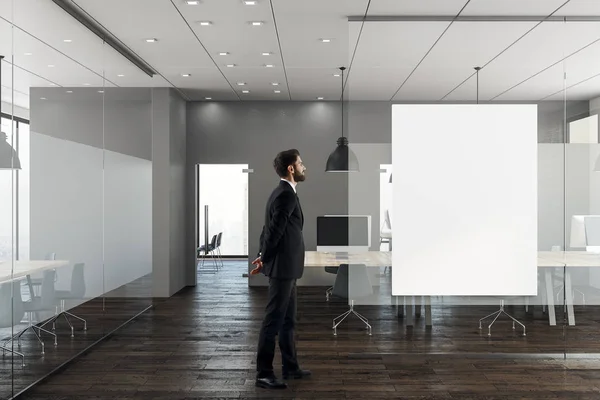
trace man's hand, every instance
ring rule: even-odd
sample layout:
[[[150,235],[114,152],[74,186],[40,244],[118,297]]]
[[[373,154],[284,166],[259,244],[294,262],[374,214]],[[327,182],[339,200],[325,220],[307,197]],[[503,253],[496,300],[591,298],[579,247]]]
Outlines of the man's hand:
[[[250,273],[251,275],[255,275],[259,273],[262,269],[263,265],[261,258],[262,257],[257,257],[252,263],[253,265],[257,265],[256,266]]]

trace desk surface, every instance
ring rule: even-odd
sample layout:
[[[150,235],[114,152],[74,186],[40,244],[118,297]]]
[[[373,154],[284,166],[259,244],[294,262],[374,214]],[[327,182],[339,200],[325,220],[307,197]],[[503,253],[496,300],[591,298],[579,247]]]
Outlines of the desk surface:
[[[306,251],[305,256],[305,267],[339,266],[339,265],[344,263],[349,264],[364,264],[368,266],[375,267],[391,265],[391,252],[382,252],[372,251],[346,255],[348,256],[338,256],[334,253],[311,251]]]
[[[11,262],[13,261],[0,262],[0,283],[22,279],[28,275],[34,274],[49,269],[58,268],[69,264],[69,262],[65,260],[24,260]]]
[[[353,254],[348,254],[347,256],[337,257],[335,253],[331,253],[312,251],[307,251],[305,255],[305,267],[312,267],[337,266],[343,263],[352,264],[364,264],[370,267],[390,266],[392,263],[392,252],[387,251],[379,252],[375,251]],[[550,251],[540,251],[538,254],[538,268],[559,267],[600,267],[600,254],[581,251],[555,252]]]

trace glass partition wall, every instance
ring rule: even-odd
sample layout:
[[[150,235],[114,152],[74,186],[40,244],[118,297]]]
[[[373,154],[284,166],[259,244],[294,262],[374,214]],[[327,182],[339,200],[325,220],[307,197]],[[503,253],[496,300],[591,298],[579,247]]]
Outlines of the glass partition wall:
[[[377,315],[389,324],[387,310],[390,306],[418,345],[408,346],[401,341],[390,349],[404,352],[544,355],[560,359],[598,353],[595,337],[598,327],[595,315],[599,309],[600,265],[600,159],[598,112],[600,108],[599,54],[600,24],[588,21],[510,21],[454,21],[451,29],[440,36],[449,23],[440,21],[422,22],[420,29],[441,41],[435,46],[401,54],[357,52],[352,65],[352,75],[372,77],[370,86],[353,79],[347,82],[348,115],[343,118],[351,149],[358,157],[359,171],[349,173],[349,215],[371,215],[371,252],[391,252],[377,270],[349,268],[349,292],[357,311],[377,321]],[[366,98],[371,88],[382,88],[376,69],[402,62],[420,67],[398,72],[398,81],[390,85],[390,110],[394,104],[447,105],[533,105],[537,114],[536,129],[527,133],[537,140],[536,154],[528,160],[537,159],[536,214],[537,228],[536,292],[528,295],[487,295],[497,281],[506,280],[506,268],[490,268],[484,256],[479,266],[487,276],[469,295],[444,295],[431,292],[401,296],[392,296],[392,281],[406,270],[392,263],[394,253],[408,251],[402,238],[428,231],[421,244],[425,248],[468,260],[477,249],[457,246],[456,237],[448,237],[447,243],[434,242],[438,232],[449,228],[440,224],[449,199],[462,194],[438,185],[437,208],[406,210],[401,214],[418,213],[409,220],[393,219],[411,186],[393,187],[410,181],[401,177],[420,175],[422,166],[395,165],[393,154],[394,140],[401,140],[399,146],[409,146],[415,142],[410,135],[428,135],[429,151],[423,152],[423,168],[435,164],[437,155],[457,159],[474,156],[468,152],[479,151],[481,163],[471,165],[480,179],[498,179],[492,174],[499,166],[485,163],[500,146],[489,146],[483,151],[479,142],[490,139],[490,132],[496,132],[491,142],[509,140],[516,155],[527,140],[514,137],[513,132],[499,133],[491,129],[501,121],[489,120],[489,129],[481,128],[475,140],[469,141],[446,126],[436,131],[422,132],[418,126],[397,136],[393,126],[393,110],[385,119],[364,111],[369,107],[352,101],[354,97]],[[375,48],[376,32],[384,23],[389,31],[390,45],[401,45],[402,32],[417,28],[419,21],[350,22],[350,37],[362,30],[360,46]],[[515,249],[492,243],[485,244],[487,258],[497,258]],[[436,179],[424,179],[419,183],[435,192]],[[461,54],[450,57],[446,50],[454,45]],[[448,135],[452,135],[457,146],[447,146]],[[444,177],[447,171],[441,165],[436,173]],[[421,227],[408,224],[421,219]],[[440,76],[439,65],[444,65],[444,77]],[[460,177],[448,177],[459,184]],[[359,264],[368,263],[366,255]],[[507,157],[505,163],[517,162]]]
[[[2,112],[0,147],[0,292],[2,296],[0,330],[4,356],[0,361],[0,398],[11,398],[146,310],[152,303],[152,89],[119,86],[120,76],[146,76],[114,50],[50,1],[41,14],[38,1],[11,1],[0,9],[1,98]],[[61,25],[60,40],[50,36],[59,32],[48,27],[48,21]]]

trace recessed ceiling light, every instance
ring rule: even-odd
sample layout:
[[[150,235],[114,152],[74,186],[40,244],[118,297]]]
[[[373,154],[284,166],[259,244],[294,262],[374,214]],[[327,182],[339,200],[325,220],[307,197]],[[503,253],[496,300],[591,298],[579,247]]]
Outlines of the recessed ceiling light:
[[[98,93],[104,93],[104,90],[99,90]]]
[[[82,85],[86,86],[90,86],[92,84],[89,83],[85,83]]]
[[[189,5],[198,5],[199,3],[199,1],[197,0],[188,0],[185,2]]]
[[[239,86],[243,86],[247,84],[244,82],[237,82],[238,87]]]
[[[257,3],[257,1],[253,0],[244,0],[244,4],[250,6],[256,5]]]
[[[333,74],[334,77],[339,77],[342,75],[338,74]]]
[[[249,90],[244,90],[241,92],[246,94],[250,92]]]
[[[208,26],[212,25],[212,22],[208,21],[200,21],[200,25],[203,26]]]
[[[212,100],[212,97],[205,97],[205,100]]]
[[[232,68],[236,66],[235,64],[227,64],[228,69],[229,68]]]
[[[273,68],[273,65],[272,64],[268,64],[264,66],[267,68]]]
[[[53,68],[55,66],[51,64],[47,66],[50,68]]]
[[[184,77],[189,77],[192,75],[188,73],[185,73],[181,75]]]
[[[270,83],[274,86],[278,86],[280,84],[278,82],[277,82]]]
[[[261,21],[255,21],[251,22],[252,26],[262,26],[264,23]]]
[[[278,94],[282,92],[279,90],[274,90],[274,93]]]
[[[65,92],[67,93],[73,93],[73,91],[72,90],[68,90],[68,91]]]
[[[229,54],[228,52],[220,52],[219,55],[221,56],[225,56]]]
[[[325,98],[323,97],[317,97],[317,100],[322,100]]]
[[[29,52],[28,52],[23,54],[26,56],[30,56],[33,54]]]
[[[269,56],[273,53],[267,52],[263,52],[262,55],[265,56]]]
[[[46,98],[44,97],[39,98],[42,100],[46,100]]]
[[[126,75],[123,74],[119,74],[116,76],[120,77],[124,77]]]
[[[64,39],[63,42],[67,43],[71,43],[73,41],[70,39]]]
[[[51,83],[48,85],[53,86],[58,86],[54,83]]]
[[[331,41],[331,39],[321,39],[319,40],[323,43],[330,43]]]
[[[144,40],[148,43],[153,43],[158,41],[158,39],[154,38],[148,38]]]

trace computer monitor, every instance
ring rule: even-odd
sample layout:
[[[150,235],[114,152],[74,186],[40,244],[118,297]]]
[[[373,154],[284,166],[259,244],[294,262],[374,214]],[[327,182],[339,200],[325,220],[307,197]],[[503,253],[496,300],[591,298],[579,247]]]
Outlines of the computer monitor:
[[[571,221],[571,227],[570,248],[584,248],[589,252],[600,252],[600,215],[573,215]]]
[[[351,253],[364,252],[369,251],[371,244],[371,216],[365,215],[326,215],[317,217],[317,251],[326,252]]]

